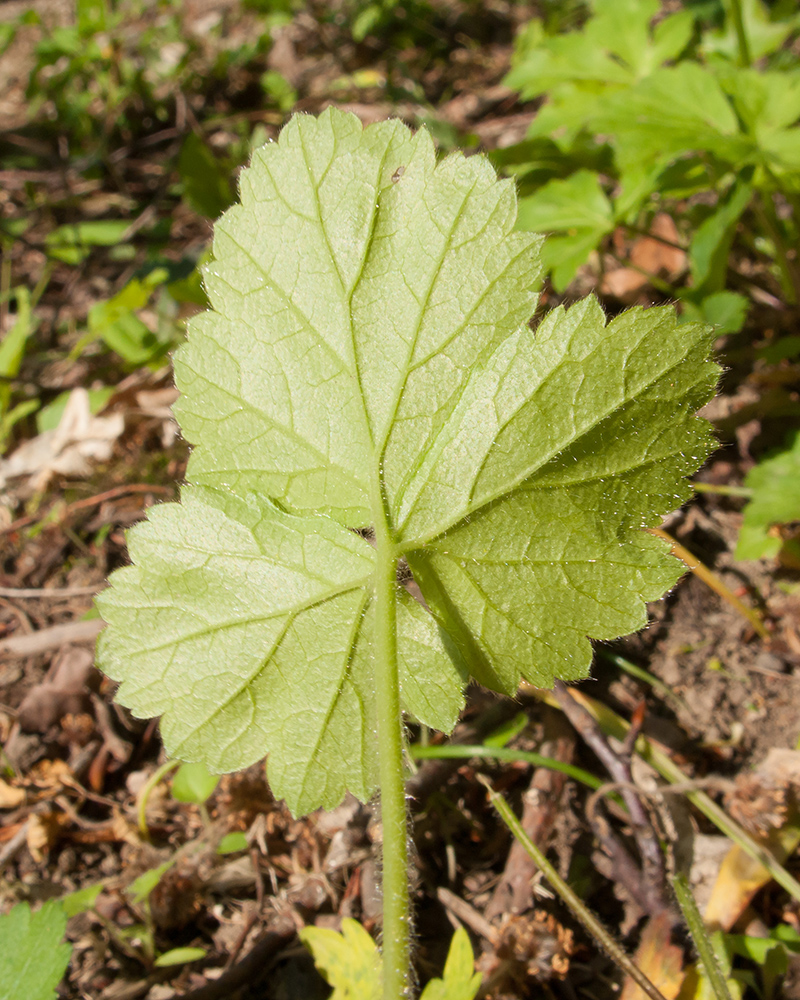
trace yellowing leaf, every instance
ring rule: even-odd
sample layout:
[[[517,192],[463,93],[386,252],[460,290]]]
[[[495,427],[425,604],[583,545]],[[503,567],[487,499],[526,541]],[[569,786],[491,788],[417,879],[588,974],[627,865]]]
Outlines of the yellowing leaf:
[[[380,957],[375,943],[368,933],[357,921],[347,918],[342,921],[342,934],[329,929],[308,927],[299,932],[299,936],[312,955],[318,970],[334,989],[329,1000],[381,1000],[381,972]]]

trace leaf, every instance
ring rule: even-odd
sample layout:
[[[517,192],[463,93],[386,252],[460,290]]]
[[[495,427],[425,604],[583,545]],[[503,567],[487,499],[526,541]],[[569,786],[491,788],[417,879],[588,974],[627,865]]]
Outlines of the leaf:
[[[749,300],[742,294],[730,291],[719,291],[701,298],[699,304],[695,304],[688,296],[684,301],[684,315],[688,320],[704,322],[712,326],[718,335],[739,332],[744,325],[750,305]]]
[[[55,991],[65,972],[71,956],[72,946],[63,942],[67,918],[61,906],[56,901],[47,901],[37,912],[32,912],[27,903],[20,903],[14,906],[8,914],[0,916],[0,1000],[53,1000],[56,995]]]
[[[184,199],[193,210],[211,219],[217,219],[233,201],[233,194],[228,176],[228,172],[220,161],[214,155],[203,140],[191,131],[183,143],[178,160],[178,168],[183,185]]]
[[[217,848],[217,853],[221,855],[225,855],[246,850],[248,846],[247,836],[242,831],[234,831],[222,837]]]
[[[800,519],[800,432],[795,432],[791,437],[786,448],[764,459],[749,472],[745,479],[745,485],[753,490],[753,498],[746,506],[735,555],[737,559],[757,559],[766,556],[775,556],[780,551],[782,543],[780,536],[769,533],[772,525],[781,525]]]
[[[313,956],[317,969],[334,989],[329,1000],[380,1000],[382,985],[380,958],[376,944],[364,928],[356,920],[345,918],[342,922],[342,934],[327,928],[307,927],[299,931],[300,939]]]
[[[554,237],[546,242],[543,252],[543,263],[553,269],[553,285],[561,292],[573,278],[578,267],[585,262],[592,250],[596,249],[603,237],[614,229],[614,215],[612,205],[603,191],[597,174],[586,170],[580,170],[563,180],[552,180],[535,193],[520,200],[517,226],[522,230],[538,232],[567,231],[566,235]]]
[[[206,802],[216,788],[219,781],[219,775],[210,773],[204,764],[197,763],[183,763],[176,772],[172,780],[171,793],[176,800],[188,803],[201,804]]]
[[[36,422],[37,430],[40,434],[49,430],[55,430],[59,424],[70,399],[71,391],[67,390],[61,393],[45,406],[41,408],[37,414]],[[99,388],[87,390],[89,412],[94,416],[103,409],[113,395],[115,390],[110,386],[104,386]]]
[[[787,37],[800,26],[800,14],[773,20],[770,9],[762,0],[739,0],[742,18],[750,52],[751,59],[758,60],[779,48]],[[739,54],[739,45],[734,21],[731,10],[733,0],[723,0],[722,4],[726,12],[725,22],[722,28],[705,32],[702,43],[704,51],[708,53],[719,53],[735,61]]]
[[[734,109],[711,70],[687,60],[673,67],[664,67],[655,71],[635,88],[609,96],[598,111],[592,124],[595,131],[612,133],[616,137],[619,162],[625,168],[644,162],[672,159],[690,152],[705,150],[739,167],[752,158],[755,148],[752,140],[741,133]]]
[[[480,988],[482,979],[481,974],[475,972],[475,964],[473,950],[467,933],[462,926],[455,931],[452,939],[442,978],[435,978],[429,981],[421,995],[420,1000],[473,1000]]]
[[[645,604],[674,583],[681,569],[661,541],[641,531],[690,495],[682,477],[696,469],[710,448],[708,425],[693,416],[714,390],[718,368],[706,361],[710,331],[678,323],[671,309],[633,310],[608,324],[594,299],[550,314],[534,334],[528,326],[539,278],[538,238],[515,231],[515,193],[481,157],[448,156],[438,164],[430,137],[391,120],[363,129],[356,117],[331,109],[316,119],[297,115],[241,176],[241,200],[216,225],[214,259],[204,274],[213,309],[190,321],[188,341],[175,357],[179,421],[193,448],[182,504],[162,504],[128,535],[132,565],[116,572],[98,603],[108,627],[99,641],[99,662],[121,685],[118,698],[140,716],[159,715],[168,752],[220,772],[243,767],[269,753],[269,782],[294,812],[338,804],[347,789],[364,799],[375,789],[377,748],[373,646],[378,555],[364,532],[383,520],[421,587],[427,608],[397,587],[397,640],[402,707],[422,723],[448,731],[458,718],[467,671],[501,691],[514,692],[521,674],[539,684],[587,674],[592,655],[588,636],[607,639],[645,624]]]
[[[713,213],[697,228],[690,245],[689,257],[694,286],[705,294],[723,291],[726,283],[728,259],[738,221],[752,199],[752,187],[740,182],[734,188],[726,200],[720,203]]]
[[[99,882],[85,886],[62,897],[59,901],[67,918],[78,914],[86,912],[94,907],[96,900],[105,888],[105,882]]]
[[[155,959],[154,963],[155,967],[165,967],[188,964],[206,957],[207,953],[206,948],[185,946],[175,948],[163,953]]]
[[[173,857],[160,865],[146,871],[139,876],[127,887],[126,891],[131,897],[133,902],[138,905],[146,900],[158,884],[165,873],[175,864],[177,858]]]
[[[679,994],[684,977],[682,948],[672,942],[670,918],[665,914],[649,918],[645,925],[634,958],[635,963],[661,993],[666,1000],[674,1000]],[[646,995],[630,976],[626,976],[619,1000],[646,1000]]]

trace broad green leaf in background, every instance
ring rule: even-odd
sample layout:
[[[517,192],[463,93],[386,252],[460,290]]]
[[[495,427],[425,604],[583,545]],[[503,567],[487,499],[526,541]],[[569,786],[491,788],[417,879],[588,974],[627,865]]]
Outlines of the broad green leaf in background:
[[[759,0],[738,0],[740,8],[751,60],[756,61],[778,49],[789,36],[800,27],[800,13],[787,16],[790,5],[786,5],[773,21],[769,5]],[[721,54],[736,62],[739,55],[739,44],[734,19],[731,15],[734,0],[721,0],[726,16],[724,24],[721,28],[708,30],[703,34],[702,47],[707,54]]]
[[[624,171],[644,162],[665,162],[690,152],[704,150],[740,167],[755,157],[754,141],[741,131],[734,108],[710,69],[687,60],[675,66],[659,68],[634,88],[607,97],[591,125],[596,131],[612,133],[615,137],[618,160]]]
[[[609,94],[627,92],[663,64],[678,57],[691,39],[695,18],[691,11],[681,11],[667,16],[651,27],[660,5],[656,0],[593,0],[593,15],[580,30],[550,36],[544,32],[542,21],[532,19],[517,38],[512,69],[503,82],[508,86],[520,90],[526,100],[545,94],[548,102],[540,109],[531,125],[529,136],[544,136],[556,130],[571,136],[582,127],[590,127],[604,97]]]
[[[689,258],[694,288],[708,294],[720,291],[725,288],[729,253],[739,219],[751,200],[753,188],[743,183],[738,183],[728,197],[722,200],[711,215],[698,227],[692,238],[689,250]]]
[[[178,161],[178,167],[183,187],[183,196],[190,208],[209,219],[217,219],[233,200],[233,193],[227,169],[212,152],[202,139],[193,132],[188,135],[182,146]]]
[[[0,915],[0,1000],[54,1000],[56,988],[64,975],[71,955],[71,946],[63,941],[67,920],[64,910],[56,901],[47,901],[34,913],[27,903],[18,903],[7,915]]]
[[[746,506],[735,555],[739,559],[753,559],[777,555],[782,546],[782,539],[777,535],[770,534],[770,527],[800,520],[800,432],[795,432],[786,448],[764,459],[749,472],[745,480],[745,485],[753,490],[753,498]]]
[[[718,335],[739,332],[744,325],[749,307],[749,300],[742,294],[730,291],[719,291],[703,297],[696,304],[691,298],[691,288],[684,299],[683,320],[704,322],[712,326]]]
[[[364,129],[355,117],[330,108],[318,118],[297,115],[241,176],[241,200],[216,225],[213,260],[204,271],[212,310],[190,321],[188,341],[176,354],[177,416],[193,449],[182,504],[162,504],[128,535],[132,565],[116,572],[98,603],[108,626],[99,643],[99,663],[121,686],[117,697],[141,716],[160,714],[168,752],[220,772],[245,766],[267,754],[271,787],[296,812],[338,804],[346,790],[367,798],[376,786],[375,601],[380,556],[363,534],[374,524],[386,524],[396,553],[405,555],[428,607],[396,588],[398,666],[402,705],[409,716],[448,731],[458,717],[467,673],[501,691],[513,693],[522,675],[539,685],[586,675],[593,655],[589,638],[612,638],[646,623],[645,603],[673,584],[681,570],[660,540],[641,531],[690,496],[683,477],[697,469],[711,446],[707,425],[693,415],[714,391],[718,368],[707,360],[711,334],[705,327],[677,323],[672,309],[631,310],[607,325],[595,299],[549,314],[534,334],[528,326],[539,280],[538,237],[514,231],[516,204],[512,182],[499,182],[485,158],[450,155],[438,163],[429,135],[390,120]]]
[[[565,233],[551,237],[545,244],[542,252],[543,262],[552,272],[553,284],[557,291],[562,291],[569,284],[578,268],[598,246],[603,237],[614,229],[614,215],[612,206],[601,186],[598,174],[587,170],[578,170],[565,180],[551,180],[535,193],[520,200],[517,226],[524,231]]]

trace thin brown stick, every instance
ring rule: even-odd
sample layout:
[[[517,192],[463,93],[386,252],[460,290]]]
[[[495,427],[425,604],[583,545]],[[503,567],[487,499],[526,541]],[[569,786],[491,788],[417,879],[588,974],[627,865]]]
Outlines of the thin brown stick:
[[[595,753],[606,768],[614,781],[619,783],[621,793],[629,811],[634,835],[641,858],[643,879],[650,910],[667,911],[666,875],[663,855],[649,816],[637,792],[632,791],[633,781],[630,762],[615,752],[596,721],[586,709],[572,697],[566,685],[557,680],[552,691],[564,713],[580,735]]]
[[[541,767],[534,769],[528,790],[523,794],[523,810],[520,823],[532,841],[545,851],[558,814],[559,806],[567,780],[566,775],[548,768]],[[501,880],[495,888],[485,910],[485,916],[490,921],[506,913],[522,914],[533,906],[534,899],[532,881],[538,870],[536,864],[518,840],[513,838]],[[538,752],[566,763],[571,763],[574,755],[575,743],[574,731],[561,714],[548,709],[545,718],[545,738]]]
[[[27,635],[13,637],[0,641],[0,654],[22,657],[35,655],[69,643],[94,640],[106,624],[100,619],[74,621],[42,629]]]
[[[0,587],[0,597],[16,599],[49,598],[54,599],[61,599],[70,597],[96,594],[103,587],[102,583],[90,586],[78,586],[62,588],[22,588]]]

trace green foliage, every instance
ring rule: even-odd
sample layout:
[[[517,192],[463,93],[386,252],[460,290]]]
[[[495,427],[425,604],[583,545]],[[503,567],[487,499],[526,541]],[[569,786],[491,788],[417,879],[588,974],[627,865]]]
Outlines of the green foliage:
[[[25,288],[16,288],[14,292],[17,310],[15,322],[7,332],[0,343],[0,453],[5,449],[10,433],[15,424],[39,408],[38,400],[27,400],[14,404],[12,383],[19,373],[29,338],[34,334],[36,324],[32,312],[30,292]]]
[[[442,979],[434,978],[426,986],[422,993],[420,1000],[473,1000],[481,986],[481,974],[474,971],[475,962],[471,944],[466,931],[460,927],[455,932],[452,939]]]
[[[735,554],[738,559],[753,559],[777,555],[784,544],[779,534],[771,532],[771,528],[800,520],[800,432],[794,432],[786,448],[764,459],[749,472],[745,480],[745,485],[753,490],[753,497],[746,507]],[[798,548],[796,541],[793,548]]]
[[[173,797],[178,801],[197,804],[205,803],[217,787],[219,776],[211,773],[200,763],[183,763],[173,776],[171,791]]]
[[[709,331],[677,323],[671,309],[632,310],[608,324],[594,299],[549,314],[534,334],[526,323],[536,304],[538,239],[515,231],[514,186],[498,181],[484,158],[453,155],[438,163],[429,137],[392,120],[363,130],[356,118],[330,109],[318,119],[297,116],[241,177],[241,200],[218,222],[206,282],[213,309],[191,321],[188,342],[175,357],[179,421],[193,449],[182,504],[162,504],[128,536],[133,565],[116,572],[98,603],[108,626],[97,647],[100,665],[122,683],[118,696],[140,716],[159,714],[168,751],[218,772],[242,767],[268,753],[271,787],[297,812],[338,803],[347,789],[368,798],[376,785],[375,590],[383,564],[362,533],[382,518],[420,586],[430,612],[401,587],[396,590],[397,667],[402,704],[409,716],[448,731],[457,719],[467,673],[499,691],[514,692],[521,675],[541,685],[586,675],[593,655],[588,636],[605,639],[642,627],[646,603],[675,583],[681,569],[660,540],[640,531],[690,495],[682,478],[697,468],[711,446],[706,424],[693,416],[714,390],[718,369],[708,361]]]
[[[347,918],[342,921],[342,932],[338,933],[330,929],[307,927],[299,931],[299,936],[312,955],[318,970],[333,988],[330,1000],[379,1000],[381,993],[381,970],[380,957],[375,943],[368,933],[357,921]]]
[[[333,988],[330,1000],[381,1000],[381,967],[377,946],[365,929],[355,920],[343,919],[341,934],[329,929],[306,927],[299,932],[299,936],[312,955],[318,970]],[[422,992],[420,1000],[474,1000],[481,983],[481,974],[474,971],[474,956],[468,935],[462,927],[453,935],[442,979],[433,978]]]
[[[219,43],[210,68],[208,62],[208,40],[186,30],[180,4],[161,5],[149,14],[138,0],[125,0],[111,5],[102,0],[78,0],[76,23],[46,31],[36,47],[35,63],[28,82],[29,113],[40,131],[69,136],[71,144],[90,156],[94,164],[101,162],[103,152],[144,135],[155,123],[167,123],[174,115],[175,94],[208,96],[233,70],[249,67],[257,74],[266,70],[266,56],[271,46],[271,28],[290,20],[291,2],[250,3],[264,16],[238,48]],[[225,36],[224,20],[210,31],[210,35]]]
[[[239,852],[247,849],[248,843],[246,835],[242,832],[238,831],[234,831],[224,836],[219,843],[217,849],[217,853],[221,855],[225,855]]]
[[[234,197],[229,178],[231,173],[230,168],[215,156],[201,138],[192,131],[183,142],[178,161],[178,167],[183,186],[183,197],[187,204],[197,213],[211,219],[216,219],[232,202]]]
[[[579,267],[618,224],[642,232],[654,212],[670,209],[689,248],[691,284],[672,291],[686,300],[690,317],[714,320],[724,333],[739,328],[744,320],[746,299],[733,291],[705,306],[708,299],[721,294],[727,285],[729,250],[743,226],[771,257],[782,292],[792,302],[800,292],[800,276],[786,248],[798,240],[796,220],[778,216],[773,199],[778,194],[794,205],[800,190],[800,70],[782,64],[780,46],[800,28],[800,13],[772,13],[758,0],[743,3],[743,36],[734,27],[739,0],[728,3],[722,26],[704,26],[690,7],[654,21],[661,7],[657,0],[592,0],[590,17],[580,29],[551,34],[540,20],[531,21],[518,38],[513,67],[505,81],[527,98],[547,97],[519,151],[505,149],[496,161],[521,179],[520,227],[534,232],[557,232],[560,245],[549,257],[555,287],[563,291]],[[604,165],[574,172],[587,146]],[[702,192],[716,195],[716,207],[708,208],[707,199],[686,205],[685,197]]]
[[[71,955],[71,946],[63,941],[68,916],[56,901],[47,901],[35,913],[27,903],[18,903],[8,914],[0,916],[0,1000],[54,1000],[56,988],[64,975]]]
[[[206,957],[206,950],[199,947],[185,946],[172,949],[159,955],[154,961],[154,966],[158,968],[179,965],[184,965]]]

